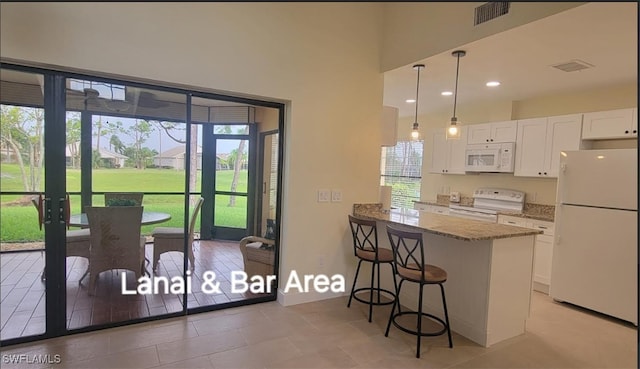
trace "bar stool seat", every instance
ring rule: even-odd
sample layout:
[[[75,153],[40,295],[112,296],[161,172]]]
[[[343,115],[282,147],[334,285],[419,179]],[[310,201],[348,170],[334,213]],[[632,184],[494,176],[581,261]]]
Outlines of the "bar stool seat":
[[[395,270],[393,264],[393,255],[392,250],[378,247],[376,220],[369,220],[356,217],[350,215],[348,216],[353,238],[354,254],[359,260],[347,307],[350,307],[352,298],[362,303],[369,305],[369,312],[368,321],[372,322],[372,311],[374,306],[395,304],[396,300],[396,292],[381,288],[380,279],[380,264],[389,264],[392,270],[392,274],[394,279],[394,287],[396,286],[395,275]],[[355,288],[361,265],[363,261],[371,263],[372,265],[370,285],[365,287]],[[368,300],[357,295],[365,291],[368,292]],[[374,283],[377,268],[377,286]],[[378,296],[374,301],[374,295]]]
[[[391,310],[385,334],[388,338],[391,324],[403,331],[417,336],[417,345],[416,358],[420,357],[421,336],[436,336],[448,333],[449,347],[453,347],[443,284],[447,279],[447,271],[437,266],[425,263],[425,254],[422,233],[405,231],[387,225],[387,232],[394,255],[395,270],[401,279],[396,291],[396,296],[400,296],[401,285],[406,281],[419,284],[418,311],[401,311],[399,297]],[[444,319],[428,313],[423,312],[423,286],[436,284],[440,287],[444,314]],[[417,329],[404,326],[400,323],[400,317],[415,316],[417,323]],[[442,328],[426,332],[422,330],[422,318],[427,318]]]

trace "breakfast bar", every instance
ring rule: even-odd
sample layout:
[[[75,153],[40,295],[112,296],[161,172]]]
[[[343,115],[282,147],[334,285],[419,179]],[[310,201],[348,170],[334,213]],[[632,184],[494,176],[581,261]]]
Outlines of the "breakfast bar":
[[[380,247],[390,248],[385,229],[386,223],[405,230],[423,232],[427,258],[426,263],[437,265],[447,271],[448,278],[444,285],[446,292],[450,323],[453,331],[485,347],[524,333],[526,321],[529,315],[532,286],[535,235],[542,232],[537,230],[429,213],[411,209],[394,209],[384,212],[381,204],[355,204],[352,211],[355,216],[376,220],[378,224],[378,236]],[[424,310],[437,315],[442,311],[438,288],[425,288]],[[402,291],[401,301],[417,301],[418,290],[407,288]],[[393,289],[393,280],[383,280],[383,287]],[[417,309],[417,306],[405,306],[410,309]]]

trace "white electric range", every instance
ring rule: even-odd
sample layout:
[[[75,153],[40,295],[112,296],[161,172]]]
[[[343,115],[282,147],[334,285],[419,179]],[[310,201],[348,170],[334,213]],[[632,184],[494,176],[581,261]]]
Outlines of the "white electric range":
[[[501,211],[517,213],[522,213],[524,205],[525,196],[524,192],[509,189],[489,188],[480,188],[474,191],[473,198],[474,199],[473,206],[465,206],[454,204],[449,204],[449,215],[464,218],[497,223],[497,213]]]

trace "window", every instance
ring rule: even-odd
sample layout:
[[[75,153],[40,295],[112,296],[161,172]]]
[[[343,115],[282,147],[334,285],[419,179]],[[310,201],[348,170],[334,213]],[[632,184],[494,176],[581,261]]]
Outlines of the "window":
[[[393,147],[383,147],[381,157],[381,185],[392,186],[392,195],[391,206],[397,208],[413,208],[413,202],[420,199],[421,174],[423,150],[423,141],[400,141]]]

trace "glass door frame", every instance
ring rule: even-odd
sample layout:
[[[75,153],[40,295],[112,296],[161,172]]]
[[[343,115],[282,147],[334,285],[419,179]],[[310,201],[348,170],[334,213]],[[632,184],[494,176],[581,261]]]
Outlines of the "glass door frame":
[[[249,234],[254,228],[256,188],[255,183],[257,164],[256,166],[257,134],[255,124],[250,123],[242,124],[230,124],[211,123],[203,125],[202,152],[202,178],[201,187],[202,195],[205,199],[201,216],[201,239],[239,240]],[[216,190],[217,179],[216,162],[217,140],[247,140],[248,159],[247,168],[248,173],[246,193]],[[246,213],[246,223],[244,228],[236,228],[219,226],[215,226],[216,208],[216,195],[227,195],[246,196],[247,200]],[[215,132],[215,126],[230,125],[248,126],[249,134],[223,134]]]
[[[93,325],[76,329],[67,329],[66,252],[66,231],[65,214],[66,176],[60,173],[66,173],[66,79],[71,78],[91,79],[128,84],[134,86],[151,88],[186,94],[188,98],[187,106],[191,106],[191,96],[200,96],[206,98],[276,109],[279,115],[278,122],[280,137],[276,219],[279,229],[281,224],[283,195],[282,182],[284,167],[284,153],[283,137],[285,117],[285,103],[222,95],[211,92],[202,92],[159,84],[149,84],[111,77],[99,72],[87,72],[81,73],[58,69],[45,68],[37,64],[26,62],[15,63],[2,61],[0,65],[2,69],[42,75],[45,119],[44,138],[44,197],[51,200],[46,204],[50,209],[50,221],[44,225],[45,235],[45,262],[47,266],[45,273],[46,305],[46,314],[45,333],[2,340],[2,346],[10,345],[66,335],[163,319],[184,315],[261,302],[276,300],[276,294],[268,296],[197,308],[190,308],[185,303],[181,312],[172,313],[100,325]],[[257,130],[249,124],[250,155],[255,156],[248,161],[256,165],[256,157]],[[185,183],[185,229],[188,229],[188,183]],[[255,212],[255,190],[248,191],[248,208]],[[82,206],[91,204],[91,194],[82,193]],[[192,121],[188,108],[186,123],[188,129],[194,128],[197,123]],[[255,186],[256,167],[252,171],[254,177],[248,177],[248,186]],[[274,269],[277,273],[279,269],[279,251],[277,248]],[[90,139],[90,131],[82,130],[83,140]],[[91,177],[82,176],[83,187],[91,181]],[[86,117],[82,117],[82,125],[86,126],[91,123]],[[279,243],[280,230],[276,228],[276,242]],[[254,217],[248,213],[247,218],[248,222],[254,222]],[[185,252],[185,269],[186,273],[187,257]],[[233,135],[235,140],[239,136]]]

